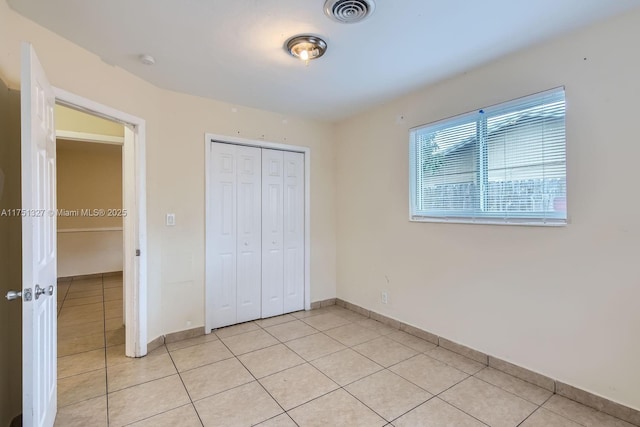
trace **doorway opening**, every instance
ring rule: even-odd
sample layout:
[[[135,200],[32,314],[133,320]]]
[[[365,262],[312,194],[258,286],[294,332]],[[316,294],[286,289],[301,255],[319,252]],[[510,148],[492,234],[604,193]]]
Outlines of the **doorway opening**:
[[[89,116],[95,121],[120,126],[123,135],[99,135],[84,129],[57,132],[57,137],[86,147],[93,146],[93,150],[113,151],[113,156],[120,149],[121,163],[121,208],[114,202],[111,208],[97,208],[89,214],[103,215],[102,233],[117,234],[118,227],[108,223],[109,219],[121,221],[122,251],[122,291],[124,334],[124,349],[127,357],[140,357],[147,354],[146,259],[146,192],[145,169],[145,121],[139,118],[111,108],[60,89],[54,88],[57,106],[56,115],[61,108]],[[102,280],[112,286],[118,281],[117,276],[103,276]],[[114,298],[119,291],[105,287],[105,291],[111,295],[107,298]],[[105,309],[117,311],[116,302]],[[112,253],[111,266],[115,265],[117,256]],[[112,337],[116,340],[121,338]]]
[[[123,220],[127,213],[123,206],[123,161],[124,125],[63,106],[57,105],[55,109],[56,127],[57,268],[58,284],[58,379],[65,381],[78,381],[79,376],[91,376],[91,372],[103,367],[107,356],[125,356],[124,298],[123,273],[124,267]],[[72,402],[64,402],[67,394],[60,394],[61,405]]]

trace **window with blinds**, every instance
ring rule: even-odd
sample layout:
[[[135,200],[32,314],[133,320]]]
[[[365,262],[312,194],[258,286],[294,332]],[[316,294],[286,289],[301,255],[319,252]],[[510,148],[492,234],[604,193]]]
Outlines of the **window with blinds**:
[[[412,129],[410,133],[410,219],[416,221],[463,222],[541,225],[566,225],[566,152],[565,129],[565,97],[563,87]]]

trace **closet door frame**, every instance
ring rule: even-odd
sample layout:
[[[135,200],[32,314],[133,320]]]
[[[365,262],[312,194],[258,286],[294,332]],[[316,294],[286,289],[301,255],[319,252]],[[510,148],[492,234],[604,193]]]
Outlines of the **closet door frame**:
[[[212,166],[210,162],[212,151],[213,143],[225,143],[238,145],[295,152],[304,154],[304,309],[309,311],[311,307],[310,292],[311,285],[310,272],[310,249],[311,245],[310,228],[310,163],[311,149],[308,147],[234,137],[209,133],[205,133],[205,140],[205,267],[205,284],[204,288],[205,312],[205,333],[210,333],[213,328],[210,315],[211,309],[208,296],[209,291],[209,285],[213,280],[213,273],[208,256],[213,250],[213,244],[210,231],[212,227],[212,214],[209,210],[210,203],[211,175]]]

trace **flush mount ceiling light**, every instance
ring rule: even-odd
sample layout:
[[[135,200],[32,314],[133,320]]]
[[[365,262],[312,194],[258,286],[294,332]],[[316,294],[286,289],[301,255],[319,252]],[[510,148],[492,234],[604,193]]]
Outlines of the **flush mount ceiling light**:
[[[363,20],[372,14],[375,9],[375,4],[373,0],[326,0],[324,7],[325,14],[330,18],[341,23],[355,23]]]
[[[311,60],[321,57],[325,52],[327,48],[326,42],[317,36],[309,35],[299,35],[291,38],[285,43],[285,48],[289,54],[302,60],[307,64]]]

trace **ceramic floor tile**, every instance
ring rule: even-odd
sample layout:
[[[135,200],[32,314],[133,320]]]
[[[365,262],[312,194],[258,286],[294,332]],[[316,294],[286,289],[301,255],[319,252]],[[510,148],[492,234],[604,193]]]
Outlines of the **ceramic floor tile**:
[[[297,365],[305,363],[306,362],[294,352],[282,344],[278,344],[264,349],[259,350],[239,356],[239,359],[244,365],[256,378],[261,378],[279,372]]]
[[[292,321],[297,320],[295,317],[290,314],[278,316],[262,319],[255,321],[256,324],[263,328],[265,328],[276,325]]]
[[[173,375],[177,373],[176,369],[171,359],[168,354],[163,354],[158,356],[149,356],[136,359],[131,363],[125,363],[112,366],[107,369],[107,385],[109,393],[146,382]]]
[[[290,314],[293,316],[297,318],[298,319],[304,319],[310,317],[316,316],[324,313],[317,309],[315,310],[305,310],[292,313]]]
[[[232,426],[251,426],[271,418],[283,412],[281,408],[256,381],[194,403],[196,409],[205,427]]]
[[[59,357],[57,361],[58,377],[60,379],[75,375],[105,368],[105,349],[99,349],[97,350],[90,351],[67,356]]]
[[[371,329],[377,332],[382,335],[387,335],[397,331],[398,330],[375,320],[368,318],[361,321],[356,322],[357,324],[366,328]]]
[[[488,367],[475,374],[475,377],[499,387],[537,405],[541,405],[549,399],[553,393],[549,391],[492,368]]]
[[[196,345],[203,344],[209,342],[218,340],[218,338],[215,334],[211,333],[211,334],[202,335],[196,337],[174,342],[168,343],[166,345],[168,350],[172,351]]]
[[[398,418],[392,422],[395,427],[485,427],[486,425],[436,397]]]
[[[74,290],[70,289],[66,294],[66,300],[72,300],[80,298],[94,297],[98,296],[102,299],[103,291],[102,287],[96,286],[97,287],[92,287],[88,289],[84,289]]]
[[[125,354],[125,345],[117,345],[119,346],[107,347],[106,350],[106,355],[107,367],[114,366],[118,364],[125,363],[132,363],[139,359],[138,358],[128,357]],[[161,346],[147,354],[145,357],[152,357],[156,355],[167,354],[166,346]]]
[[[345,349],[346,347],[335,340],[321,333],[319,333],[287,342],[286,345],[294,351],[304,359],[310,361],[338,351]]]
[[[97,334],[104,333],[105,325],[104,320],[99,320],[97,321],[89,322],[71,325],[64,325],[58,324],[58,339],[75,338],[83,336],[92,335]]]
[[[350,349],[345,349],[315,360],[310,363],[338,384],[344,386],[383,369],[381,366],[356,352]]]
[[[294,409],[288,412],[292,419],[301,427],[324,427],[328,426],[337,427],[370,427],[385,426],[387,422],[362,403],[342,389],[339,389]]]
[[[417,354],[416,351],[384,336],[353,347],[354,350],[371,359],[375,362],[385,367],[388,367],[407,359]]]
[[[437,347],[432,350],[426,352],[425,355],[432,357],[450,365],[462,371],[472,375],[478,372],[487,366],[485,365],[473,360],[448,350],[441,347]]]
[[[89,322],[104,321],[104,313],[102,309],[98,310],[86,313],[81,313],[79,314],[64,310],[61,310],[60,314],[58,318],[58,323],[59,327],[63,327],[81,324]],[[84,305],[79,307],[85,307]],[[73,307],[68,309],[71,310]]]
[[[192,404],[189,404],[157,415],[129,425],[132,427],[173,427],[177,426],[184,427],[201,427],[202,425],[198,416]]]
[[[104,314],[104,318],[107,319],[116,319],[114,318],[122,319],[123,317],[123,308],[121,307],[117,307],[107,310],[105,310]]]
[[[93,303],[74,306],[66,307],[63,305],[60,317],[63,318],[67,317],[71,317],[85,314],[98,312],[102,313],[104,311],[104,307],[102,302],[96,302],[98,303]]]
[[[256,425],[256,427],[297,427],[296,423],[292,420],[288,414],[285,413],[278,416],[272,418],[268,420]]]
[[[387,337],[399,342],[402,344],[419,352],[424,352],[435,349],[437,346],[432,343],[402,331],[397,331],[387,335]]]
[[[102,285],[101,281],[91,281],[83,283],[79,282],[73,282],[69,285],[68,294],[70,294],[92,290],[96,290],[98,289],[102,291]]]
[[[125,342],[125,330],[124,326],[117,329],[105,331],[105,338],[107,347],[124,344]]]
[[[58,357],[61,357],[99,349],[105,347],[104,339],[105,341],[104,332],[95,334],[71,338],[58,339]]]
[[[115,309],[123,310],[124,308],[124,304],[122,299],[116,299],[118,300],[106,301],[104,303],[104,309],[107,310],[117,310]]]
[[[391,421],[412,409],[420,405],[432,397],[432,395],[397,375],[387,370],[384,370],[364,378],[345,387],[346,392],[347,391],[388,421]]]
[[[348,320],[335,314],[331,313],[326,313],[306,318],[303,321],[312,327],[318,330],[323,331],[350,323]]]
[[[416,356],[390,367],[390,370],[433,394],[438,394],[458,383],[468,377],[469,375],[433,358],[420,354]]]
[[[554,395],[542,407],[564,417],[576,422],[586,427],[632,427],[631,424],[610,416],[601,412],[565,398],[558,395]]]
[[[84,305],[89,304],[102,303],[102,295],[98,295],[94,296],[85,296],[80,298],[66,299],[63,304],[63,308],[67,308],[71,307]]]
[[[115,317],[117,318],[105,319],[104,324],[105,331],[109,331],[118,329],[125,326],[122,320],[122,317]]]
[[[254,322],[248,322],[239,324],[218,329],[214,330],[215,334],[220,338],[230,337],[231,336],[240,334],[252,331],[258,330],[261,328]]]
[[[310,335],[318,332],[316,329],[299,320],[295,320],[273,326],[267,327],[265,329],[268,333],[272,335],[282,342],[284,342]]]
[[[499,388],[472,377],[471,377],[442,393],[439,397],[472,416],[494,427],[512,427],[517,425],[530,415],[538,407],[533,404]]]
[[[103,290],[104,297],[104,301],[106,302],[108,301],[123,300],[124,295],[123,294],[123,290],[119,288],[108,288]]]
[[[108,394],[108,404],[110,427],[123,426],[165,412],[190,403],[187,393],[178,375],[169,377],[138,385]]]
[[[67,406],[62,407],[58,407],[57,415],[54,425],[56,427],[84,427],[88,426],[95,427],[107,427],[107,397],[104,395]]]
[[[353,323],[348,324],[324,331],[326,332],[324,333],[349,347],[357,345],[371,340],[380,337],[380,334],[371,329],[368,329]]]
[[[308,364],[303,364],[261,379],[259,381],[284,409],[288,410],[338,388],[336,384],[315,368]]]
[[[62,407],[80,402],[85,400],[104,395],[106,394],[106,372],[104,368],[97,370],[61,379],[57,381],[58,389],[58,406]]]
[[[279,343],[277,339],[270,335],[262,329],[254,331],[248,332],[241,334],[221,338],[222,342],[236,355],[240,355],[271,346]]]
[[[362,315],[352,311],[350,310],[344,309],[339,311],[335,311],[334,313],[341,317],[342,317],[351,322],[358,322],[366,320],[369,317],[366,317]]]
[[[122,282],[114,281],[105,281],[103,285],[103,287],[105,290],[112,289],[116,289],[116,288],[122,291],[124,287]]]
[[[543,408],[540,408],[522,423],[519,427],[580,427],[580,425],[568,419],[554,413]]]
[[[182,379],[192,400],[196,401],[204,398],[230,389],[249,382],[254,381],[254,377],[247,370],[236,358],[232,358],[181,373]]]
[[[233,357],[233,355],[221,341],[217,340],[176,350],[171,352],[171,356],[179,372],[181,372],[199,367]]]

